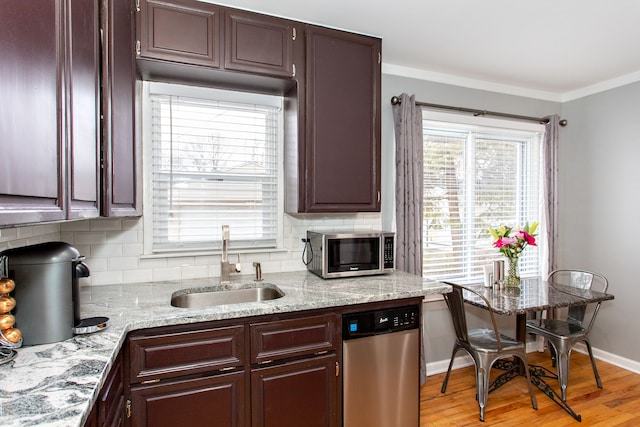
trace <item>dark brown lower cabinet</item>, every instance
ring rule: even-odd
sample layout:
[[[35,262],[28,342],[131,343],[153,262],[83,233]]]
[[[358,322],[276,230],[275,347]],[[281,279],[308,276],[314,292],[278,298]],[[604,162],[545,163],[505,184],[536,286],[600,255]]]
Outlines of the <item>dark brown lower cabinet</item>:
[[[254,317],[234,320],[162,327],[135,331],[128,336],[125,353],[127,357],[127,407],[128,425],[136,427],[262,426],[283,427],[317,426],[328,427],[339,425],[340,413],[339,396],[340,316],[330,310],[318,310],[304,313]]]
[[[338,369],[337,358],[335,354],[321,356],[289,362],[280,365],[253,369],[251,373],[251,397],[252,427],[321,427],[338,426],[337,411],[337,381]]]
[[[121,351],[115,361],[98,396],[98,399],[85,422],[84,427],[121,427],[125,425],[125,398],[124,394],[125,382],[123,363],[123,354]]]
[[[182,427],[336,427],[342,424],[341,364],[342,360],[342,315],[349,312],[398,307],[421,302],[421,297],[407,299],[324,309],[153,328],[133,331],[128,336],[125,346],[110,372],[85,426]]]
[[[245,371],[231,373],[198,378],[137,385],[131,388],[131,404],[134,409],[131,416],[131,426],[176,427],[240,427],[246,425],[245,414]]]
[[[98,398],[98,426],[111,427],[122,427],[125,423],[125,407],[124,390],[125,384],[123,362],[123,356],[121,352],[117,358],[113,366]]]

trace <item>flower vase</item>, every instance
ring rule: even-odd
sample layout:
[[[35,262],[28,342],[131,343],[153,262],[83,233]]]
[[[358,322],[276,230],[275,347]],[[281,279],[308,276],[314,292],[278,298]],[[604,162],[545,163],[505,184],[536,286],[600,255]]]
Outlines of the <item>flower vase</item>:
[[[518,260],[517,256],[512,258],[508,258],[508,270],[507,274],[505,278],[505,283],[507,287],[520,287],[520,279],[518,267]]]

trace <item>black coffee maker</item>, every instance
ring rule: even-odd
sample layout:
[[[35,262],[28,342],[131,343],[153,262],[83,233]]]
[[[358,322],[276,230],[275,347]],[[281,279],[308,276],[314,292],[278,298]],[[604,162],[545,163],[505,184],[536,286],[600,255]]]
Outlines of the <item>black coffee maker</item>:
[[[17,327],[22,331],[23,345],[31,345],[51,343],[66,340],[79,333],[88,333],[102,330],[107,326],[108,317],[96,317],[82,320],[80,309],[80,292],[79,279],[90,275],[89,268],[77,249],[65,242],[47,242],[39,244],[6,250],[0,254],[7,256],[9,277],[15,281],[15,289],[12,294],[16,301],[14,312]]]

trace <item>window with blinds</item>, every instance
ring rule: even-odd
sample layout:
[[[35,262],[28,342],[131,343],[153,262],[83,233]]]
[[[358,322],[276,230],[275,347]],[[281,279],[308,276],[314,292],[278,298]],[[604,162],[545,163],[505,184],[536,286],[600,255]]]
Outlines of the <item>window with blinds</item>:
[[[278,149],[281,136],[281,98],[255,95],[256,102],[248,103],[247,99],[252,100],[251,94],[241,94],[242,102],[222,100],[217,97],[222,91],[200,90],[174,85],[152,84],[149,96],[151,139],[151,153],[150,160],[153,221],[152,252],[217,249],[221,248],[221,225],[230,225],[232,248],[267,248],[276,246],[278,231]],[[225,98],[234,97],[233,93],[225,92]]]
[[[437,279],[466,282],[483,280],[482,266],[501,257],[486,229],[504,224],[516,228],[530,222],[542,220],[542,143],[544,127],[540,125],[514,124],[515,128],[503,128],[464,123],[430,120],[426,111],[423,123],[424,151],[423,214],[423,275]],[[520,258],[520,273],[523,277],[540,274],[539,250],[528,248]]]

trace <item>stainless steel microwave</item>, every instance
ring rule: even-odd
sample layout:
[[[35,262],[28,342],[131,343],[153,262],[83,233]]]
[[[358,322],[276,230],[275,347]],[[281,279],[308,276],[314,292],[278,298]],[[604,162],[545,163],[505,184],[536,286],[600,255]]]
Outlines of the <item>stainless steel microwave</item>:
[[[374,231],[341,233],[327,233],[308,231],[305,249],[305,262],[309,271],[323,278],[335,278],[381,274],[393,272],[395,263],[395,234],[391,232],[378,232]]]

